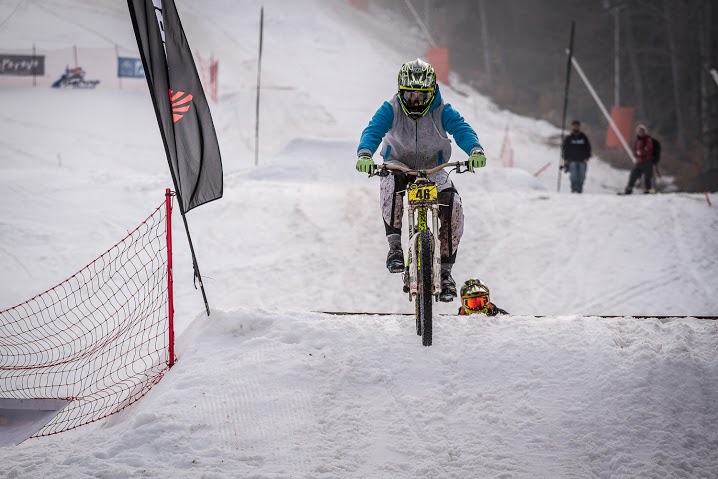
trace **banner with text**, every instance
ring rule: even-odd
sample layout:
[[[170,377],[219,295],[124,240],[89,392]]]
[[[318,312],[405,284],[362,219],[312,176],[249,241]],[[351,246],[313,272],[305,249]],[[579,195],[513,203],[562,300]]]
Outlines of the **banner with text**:
[[[26,55],[4,54],[0,53],[0,75],[29,76],[42,76],[45,72],[45,60],[44,56],[30,55]]]

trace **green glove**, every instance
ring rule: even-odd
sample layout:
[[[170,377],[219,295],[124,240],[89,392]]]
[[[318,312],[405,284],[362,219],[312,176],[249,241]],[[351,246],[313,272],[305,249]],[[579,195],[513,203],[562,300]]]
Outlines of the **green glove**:
[[[467,168],[469,172],[475,172],[476,168],[486,167],[486,158],[483,151],[477,150],[470,155],[467,164]]]
[[[375,165],[371,157],[367,155],[361,155],[358,159],[356,166],[357,171],[364,173],[368,173],[370,176],[374,174],[375,169]]]

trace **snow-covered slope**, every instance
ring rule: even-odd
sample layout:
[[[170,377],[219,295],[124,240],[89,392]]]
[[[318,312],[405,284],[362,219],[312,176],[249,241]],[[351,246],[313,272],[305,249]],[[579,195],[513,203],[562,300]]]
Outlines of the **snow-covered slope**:
[[[434,347],[421,348],[414,331],[413,317],[338,317],[273,309],[216,310],[209,319],[197,320],[179,340],[180,362],[140,403],[94,426],[0,450],[5,478],[150,477],[195,478],[513,478],[710,478],[718,476],[718,408],[715,389],[718,379],[715,355],[718,337],[714,321],[601,319],[574,317],[537,319],[529,317],[493,318],[442,317],[436,326]]]
[[[433,348],[421,348],[408,316],[330,318],[309,311],[353,311],[412,312],[413,306],[401,292],[400,278],[384,269],[386,247],[378,203],[378,182],[354,172],[355,150],[360,132],[379,105],[393,93],[396,71],[401,62],[423,55],[425,45],[406,19],[363,14],[336,0],[267,1],[259,168],[253,168],[254,112],[259,1],[177,2],[192,49],[220,58],[220,102],[211,106],[225,165],[225,198],[192,211],[188,216],[213,315],[203,318],[201,296],[192,286],[191,265],[180,221],[175,221],[175,304],[181,337],[180,362],[144,400],[112,419],[62,435],[0,450],[0,461],[8,477],[149,476],[265,477],[715,477],[718,325],[714,322],[616,319],[607,322],[575,315],[605,314],[709,315],[718,313],[717,211],[696,195],[616,196],[603,185],[622,186],[628,174],[592,160],[584,196],[555,192],[555,167],[536,178],[531,174],[559,155],[550,142],[559,132],[545,121],[522,118],[500,109],[456,80],[441,93],[477,130],[491,163],[475,175],[454,176],[466,209],[466,229],[454,275],[457,281],[479,276],[490,285],[495,302],[516,315],[555,315],[547,319],[438,317]],[[111,246],[161,202],[170,179],[148,93],[127,91],[63,91],[15,88],[0,90],[0,265],[0,309],[12,306],[61,281]],[[134,39],[124,7],[98,1],[28,2],[0,6],[0,44],[13,48],[26,42],[132,46]],[[496,159],[508,122],[518,167],[503,170]],[[455,314],[455,304],[437,304],[437,313]]]

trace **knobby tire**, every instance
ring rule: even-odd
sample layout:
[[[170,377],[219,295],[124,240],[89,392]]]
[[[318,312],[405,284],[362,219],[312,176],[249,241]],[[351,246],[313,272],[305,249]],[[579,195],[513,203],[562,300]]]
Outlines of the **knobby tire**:
[[[432,245],[433,241],[430,231],[426,230],[420,232],[419,236],[417,257],[418,261],[418,290],[416,300],[416,304],[417,322],[421,325],[422,346],[431,346],[432,342],[432,318],[433,296],[432,267]]]

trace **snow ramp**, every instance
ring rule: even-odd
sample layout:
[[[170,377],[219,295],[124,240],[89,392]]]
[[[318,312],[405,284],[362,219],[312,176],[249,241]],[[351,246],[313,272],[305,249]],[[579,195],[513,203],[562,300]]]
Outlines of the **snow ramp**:
[[[361,478],[461,478],[718,477],[718,322],[695,319],[654,319],[578,317],[436,317],[433,347],[421,347],[411,316],[342,316],[282,310],[242,309],[213,312],[211,317],[199,316],[178,340],[178,362],[144,399],[82,436],[28,441],[10,451],[0,450],[0,459],[13,478],[32,468],[34,474],[68,478],[103,470],[105,477],[125,477],[141,473],[154,477]],[[52,441],[53,461],[41,460],[38,441]]]

